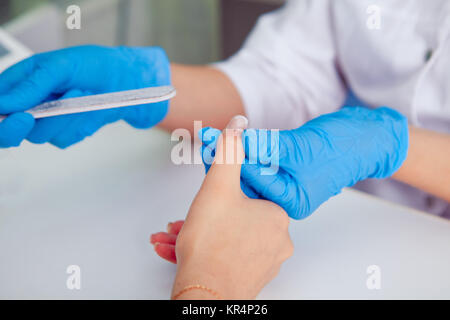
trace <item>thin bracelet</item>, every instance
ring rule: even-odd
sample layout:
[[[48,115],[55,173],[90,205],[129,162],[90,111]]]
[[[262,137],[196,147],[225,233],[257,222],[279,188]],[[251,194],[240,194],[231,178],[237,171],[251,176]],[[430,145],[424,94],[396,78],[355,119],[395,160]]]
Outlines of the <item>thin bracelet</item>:
[[[221,296],[215,291],[205,286],[197,284],[198,285],[190,285],[185,287],[172,297],[173,300],[177,300],[181,295],[189,291],[196,290],[201,290],[205,291],[209,293],[219,300],[222,300]]]

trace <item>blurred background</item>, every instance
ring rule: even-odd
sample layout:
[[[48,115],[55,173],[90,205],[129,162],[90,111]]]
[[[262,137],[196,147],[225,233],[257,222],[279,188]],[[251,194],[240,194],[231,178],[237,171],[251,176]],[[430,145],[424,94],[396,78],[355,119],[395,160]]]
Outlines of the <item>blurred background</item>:
[[[114,46],[118,45],[145,46],[155,45],[164,47],[172,61],[182,63],[192,63],[197,64],[215,61],[228,57],[238,49],[260,14],[273,10],[282,5],[284,0],[118,0],[0,0],[0,25],[34,52],[42,52],[68,46],[90,43]],[[82,30],[67,30],[65,22],[68,16],[66,12],[67,7],[74,4],[80,5],[82,14]]]

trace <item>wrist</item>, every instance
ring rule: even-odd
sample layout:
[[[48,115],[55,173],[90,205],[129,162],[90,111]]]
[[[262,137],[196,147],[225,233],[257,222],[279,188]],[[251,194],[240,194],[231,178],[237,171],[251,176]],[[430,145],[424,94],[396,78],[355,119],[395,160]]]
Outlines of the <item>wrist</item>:
[[[227,263],[216,263],[209,260],[211,259],[198,259],[190,256],[191,263],[179,263],[176,276],[172,292],[172,298],[187,288],[194,286],[200,286],[204,289],[199,289],[189,290],[181,295],[179,299],[189,299],[196,295],[197,299],[252,299],[246,292],[245,283],[235,283],[238,277],[234,276],[231,271],[224,267]]]
[[[185,263],[179,263],[172,291],[172,296],[173,298],[180,294],[179,299],[188,299],[196,295],[197,299],[217,299],[217,297],[228,297],[230,291],[226,288],[226,284],[223,283],[223,279],[210,272],[210,268],[206,268],[206,263],[197,263],[193,264]],[[187,290],[187,291],[183,293],[187,288],[193,287],[194,286],[200,286],[203,288],[208,288],[208,290],[202,289]],[[192,261],[201,261],[196,259],[189,259]]]
[[[210,288],[199,284],[194,285],[190,285],[186,286],[179,290],[172,293],[172,300],[220,300],[222,299],[219,293]]]
[[[407,156],[409,137],[408,122],[407,118],[397,111],[386,107],[382,107],[375,109],[370,109],[362,107],[347,107],[335,113],[322,116],[311,121],[299,128],[303,143],[308,145],[310,141],[319,140],[314,142],[319,147],[318,150],[328,149],[326,163],[331,164],[342,177],[342,172],[348,172],[341,187],[349,187],[359,181],[369,178],[387,178],[391,176],[400,168]],[[318,155],[323,156],[320,152]]]

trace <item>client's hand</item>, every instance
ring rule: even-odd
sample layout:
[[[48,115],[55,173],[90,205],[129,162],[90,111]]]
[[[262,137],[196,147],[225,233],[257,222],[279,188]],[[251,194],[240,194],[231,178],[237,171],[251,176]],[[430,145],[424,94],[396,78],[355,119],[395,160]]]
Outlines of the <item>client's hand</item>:
[[[172,234],[160,234],[155,237],[166,238],[163,244],[156,244],[155,250],[161,254],[161,247],[169,253],[176,240],[176,257],[178,268],[172,296],[181,299],[250,299],[255,298],[259,292],[278,272],[281,265],[293,252],[293,246],[288,233],[289,217],[279,206],[269,201],[248,199],[242,192],[240,186],[240,172],[244,154],[241,137],[241,131],[227,129],[219,140],[215,160],[203,184],[190,209],[185,223],[176,239],[176,235],[182,223],[178,222],[171,226]],[[226,156],[227,152],[238,157]]]

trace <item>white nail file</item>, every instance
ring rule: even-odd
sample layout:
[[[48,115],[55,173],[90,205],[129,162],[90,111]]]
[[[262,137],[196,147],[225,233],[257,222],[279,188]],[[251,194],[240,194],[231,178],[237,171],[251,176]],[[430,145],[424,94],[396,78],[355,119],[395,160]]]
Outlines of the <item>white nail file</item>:
[[[162,86],[160,87],[153,87],[141,89],[124,91],[95,95],[86,96],[75,98],[70,98],[62,100],[57,100],[44,103],[26,111],[28,113],[32,114],[36,119],[41,118],[70,114],[123,107],[156,103],[172,99],[176,94],[175,88],[171,86]],[[6,118],[6,116],[0,116],[0,121]]]

